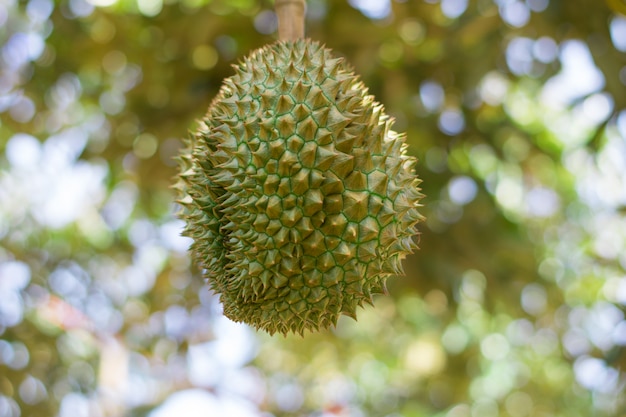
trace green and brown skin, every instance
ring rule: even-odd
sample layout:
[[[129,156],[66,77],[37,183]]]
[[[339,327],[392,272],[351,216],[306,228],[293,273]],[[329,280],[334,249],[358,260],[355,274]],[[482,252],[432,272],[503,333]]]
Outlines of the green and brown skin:
[[[384,292],[386,277],[402,273],[401,261],[415,246],[416,225],[422,218],[418,211],[420,197],[419,180],[414,172],[415,159],[406,154],[405,137],[390,130],[392,122],[345,62],[332,56],[331,51],[312,41],[301,39],[293,42],[280,41],[253,52],[236,67],[236,74],[226,80],[182,157],[180,188],[187,226],[185,234],[193,238],[192,249],[196,259],[204,268],[212,289],[220,294],[225,316],[273,333],[302,333],[306,330],[319,330],[335,324],[342,313],[356,318],[356,307],[371,301],[371,294]]]

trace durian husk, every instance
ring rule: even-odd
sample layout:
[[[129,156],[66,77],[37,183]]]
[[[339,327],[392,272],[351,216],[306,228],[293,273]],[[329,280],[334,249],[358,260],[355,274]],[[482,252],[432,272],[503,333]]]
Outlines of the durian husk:
[[[181,196],[182,217],[186,222],[185,235],[194,239],[191,248],[194,258],[202,267],[212,290],[219,294],[226,316],[237,322],[244,322],[273,334],[325,329],[336,324],[341,314],[356,318],[356,308],[372,301],[372,294],[386,292],[385,281],[389,276],[403,274],[401,260],[415,248],[416,224],[421,220],[419,179],[414,171],[416,159],[408,155],[404,136],[391,130],[392,122],[343,58],[335,58],[330,50],[311,40],[302,39],[295,41],[280,41],[256,50],[235,66],[235,75],[226,79],[194,134],[189,137],[180,159],[181,169],[177,186]]]

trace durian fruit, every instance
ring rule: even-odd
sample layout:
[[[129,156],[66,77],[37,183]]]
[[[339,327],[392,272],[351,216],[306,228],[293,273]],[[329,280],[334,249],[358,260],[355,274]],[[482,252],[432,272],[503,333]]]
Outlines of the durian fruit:
[[[414,172],[415,159],[406,154],[405,137],[391,130],[391,121],[343,59],[333,57],[330,50],[311,40],[300,39],[295,41],[280,41],[256,50],[235,67],[236,74],[225,81],[180,158],[181,170],[177,187],[181,194],[182,216],[187,225],[184,234],[193,238],[192,251],[196,260],[204,269],[211,287],[220,297],[226,316],[235,321],[244,322],[273,334],[323,329],[336,324],[341,313],[356,318],[356,308],[364,302],[371,303],[371,294],[385,292],[385,280],[391,275],[402,274],[401,260],[415,248],[416,224],[423,218],[418,211],[421,195],[418,186],[420,181]]]

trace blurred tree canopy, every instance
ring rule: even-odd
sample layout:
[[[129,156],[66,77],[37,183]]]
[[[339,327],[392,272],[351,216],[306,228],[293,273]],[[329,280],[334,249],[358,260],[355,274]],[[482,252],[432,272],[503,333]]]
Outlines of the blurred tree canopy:
[[[0,417],[37,416],[229,416],[546,417],[623,416],[626,412],[626,3],[622,0],[308,0],[307,36],[317,39],[351,62],[375,96],[396,120],[395,129],[407,132],[426,196],[419,251],[404,262],[408,276],[389,280],[390,297],[377,297],[374,308],[361,309],[358,322],[343,317],[334,331],[297,337],[270,337],[222,318],[218,302],[189,260],[170,185],[177,168],[172,159],[238,58],[275,39],[276,20],[270,0],[0,0]]]

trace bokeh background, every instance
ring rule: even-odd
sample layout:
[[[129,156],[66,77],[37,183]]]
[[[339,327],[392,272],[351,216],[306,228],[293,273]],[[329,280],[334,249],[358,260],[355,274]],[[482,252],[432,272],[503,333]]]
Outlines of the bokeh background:
[[[626,2],[619,0],[308,0],[307,33],[348,59],[395,121],[395,130],[406,131],[425,194],[419,251],[405,261],[406,276],[389,280],[390,294],[358,312],[358,322],[344,316],[334,330],[305,336],[272,337],[223,318],[218,301],[190,261],[171,187],[177,168],[173,158],[238,58],[276,38],[276,21],[271,0],[0,0],[0,417],[37,416],[82,417],[126,416],[329,417],[551,417],[626,416]]]

